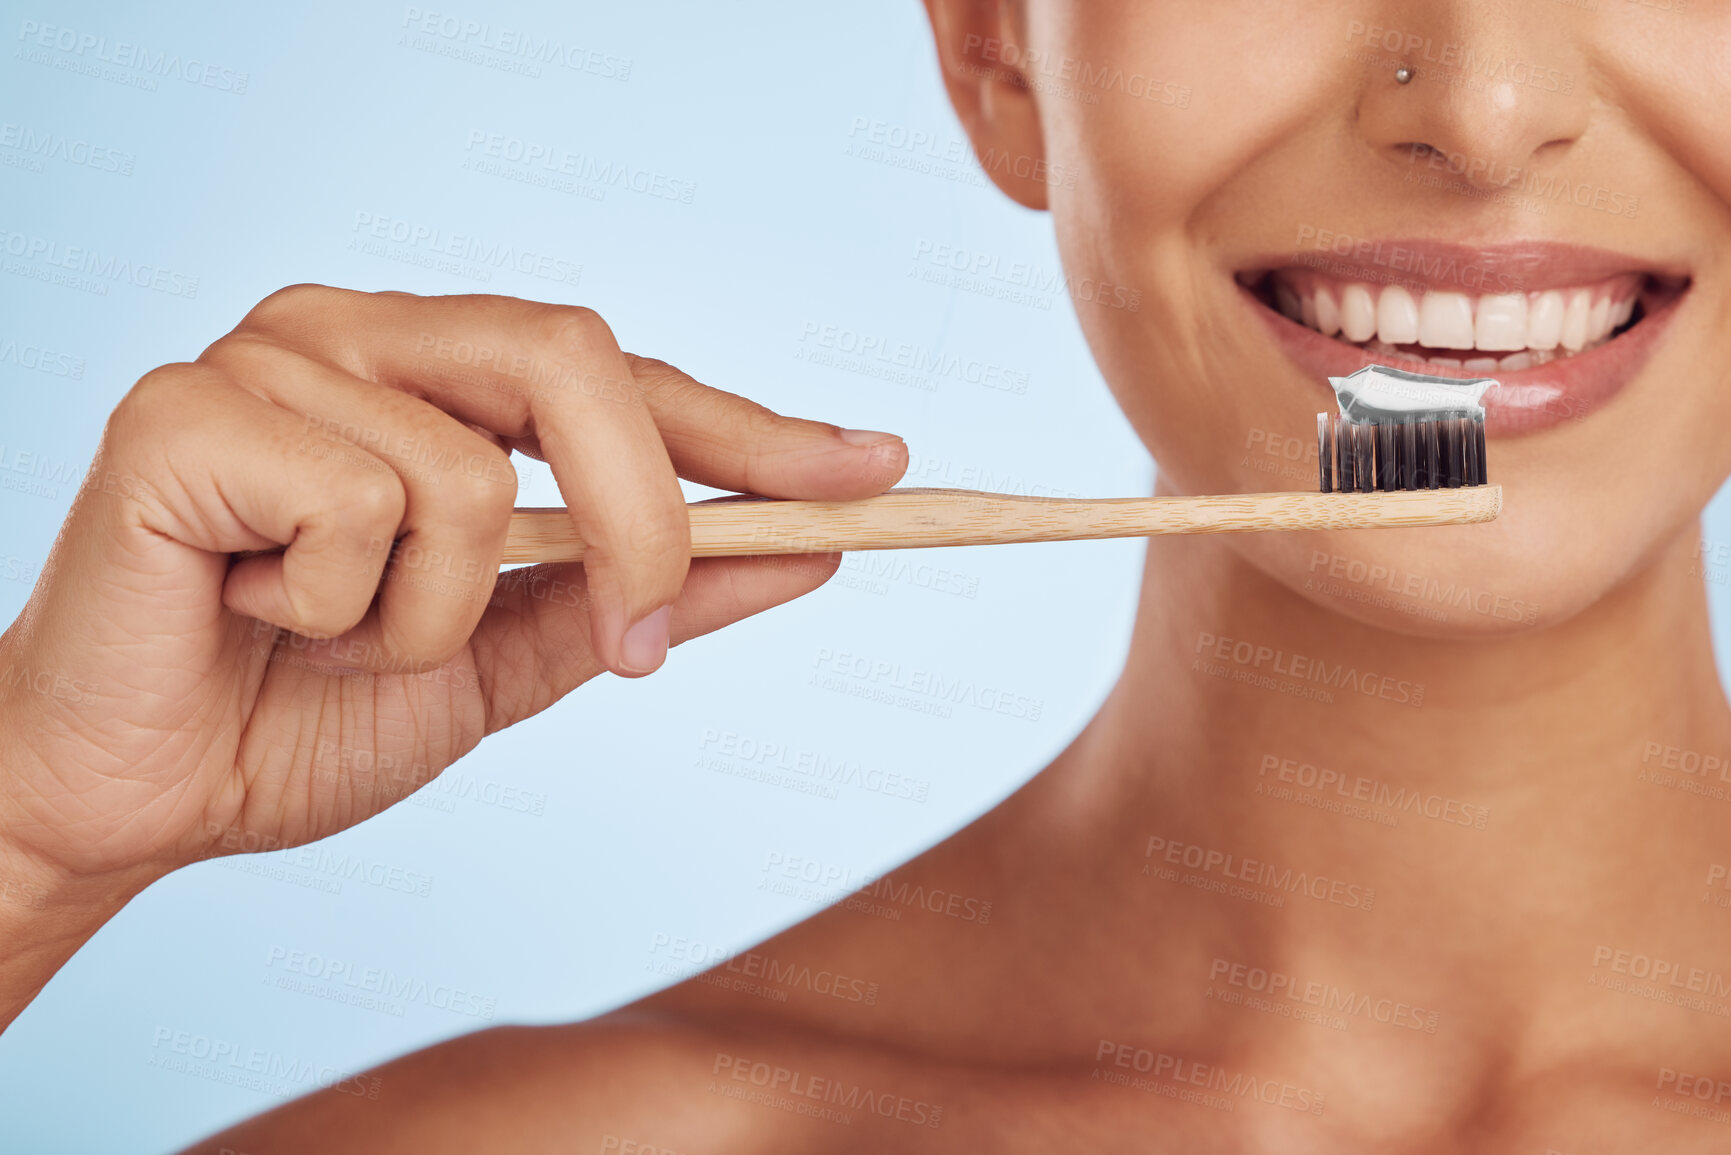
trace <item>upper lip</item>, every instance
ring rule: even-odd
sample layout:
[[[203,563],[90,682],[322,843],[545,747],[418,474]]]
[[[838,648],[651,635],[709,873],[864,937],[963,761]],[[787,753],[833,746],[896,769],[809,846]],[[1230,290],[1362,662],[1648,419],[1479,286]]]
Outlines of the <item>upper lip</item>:
[[[1476,246],[1427,239],[1371,238],[1319,233],[1304,247],[1238,261],[1237,277],[1250,282],[1282,268],[1308,268],[1338,280],[1400,285],[1414,289],[1483,294],[1528,292],[1588,285],[1619,275],[1644,274],[1658,280],[1683,283],[1690,271],[1680,263],[1635,257],[1596,247],[1554,242],[1524,241],[1488,246]]]

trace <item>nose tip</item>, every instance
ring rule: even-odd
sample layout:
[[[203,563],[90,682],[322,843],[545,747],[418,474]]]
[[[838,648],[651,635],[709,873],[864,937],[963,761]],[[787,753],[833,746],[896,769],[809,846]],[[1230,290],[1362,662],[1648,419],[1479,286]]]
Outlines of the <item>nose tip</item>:
[[[1367,72],[1359,100],[1357,127],[1364,141],[1391,161],[1405,166],[1422,160],[1479,189],[1501,188],[1540,159],[1563,154],[1586,132],[1592,107],[1584,82],[1568,51],[1522,24],[1518,27],[1478,26],[1470,39],[1423,31],[1401,32],[1398,38],[1384,37],[1398,49],[1360,57]]]

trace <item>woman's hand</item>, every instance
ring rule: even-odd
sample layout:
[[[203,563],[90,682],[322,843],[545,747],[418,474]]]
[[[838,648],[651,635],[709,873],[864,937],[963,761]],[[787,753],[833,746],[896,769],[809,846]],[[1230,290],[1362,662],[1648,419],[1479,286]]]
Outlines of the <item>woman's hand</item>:
[[[111,415],[95,462],[25,611],[0,641],[0,869],[34,871],[24,893],[50,890],[60,878],[154,876],[213,853],[292,846],[332,834],[397,801],[492,733],[539,711],[602,670],[633,676],[659,667],[667,647],[814,589],[834,571],[837,556],[691,561],[680,477],[726,489],[784,498],[853,499],[881,492],[907,467],[900,439],[780,416],[657,362],[625,354],[595,312],[494,296],[421,297],[300,285],[274,293],[193,363],[167,365],[146,375]],[[517,486],[509,449],[547,460],[585,543],[587,563],[497,573]]]

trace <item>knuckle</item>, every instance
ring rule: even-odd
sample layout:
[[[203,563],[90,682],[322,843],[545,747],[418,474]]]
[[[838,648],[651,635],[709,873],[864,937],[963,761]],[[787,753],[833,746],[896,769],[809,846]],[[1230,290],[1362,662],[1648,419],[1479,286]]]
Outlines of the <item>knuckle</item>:
[[[373,532],[382,527],[393,529],[400,523],[406,509],[407,497],[400,480],[388,470],[369,470],[356,466],[352,477],[345,479],[341,495],[333,510],[340,523]]]
[[[273,623],[310,639],[321,640],[340,637],[354,629],[365,618],[371,595],[346,584],[333,585],[303,573],[298,575],[291,569],[284,574],[283,592],[287,619]]]
[[[177,403],[198,377],[196,367],[190,363],[178,362],[157,367],[144,374],[127,393],[117,407],[118,411],[150,410],[159,404]]]
[[[440,497],[441,507],[459,522],[465,524],[490,523],[508,518],[516,500],[517,476],[508,454],[480,437],[474,437],[464,444],[463,452],[454,455],[445,475],[452,483],[447,493]]]
[[[257,381],[275,376],[302,359],[299,355],[264,338],[265,334],[256,330],[237,329],[214,342],[200,355],[198,362],[223,372],[238,382]]]
[[[790,420],[763,406],[742,398],[735,398],[739,406],[741,424],[746,435],[754,439],[767,439],[787,431],[792,424]]]
[[[142,376],[116,406],[108,425],[110,438],[129,438],[184,427],[188,415],[200,412],[196,395],[211,385],[211,371],[195,363],[178,362],[157,367]]]
[[[351,291],[316,283],[307,282],[286,286],[271,293],[251,309],[242,320],[239,329],[274,331],[304,323],[351,294]]]
[[[601,353],[614,351],[618,348],[612,331],[600,314],[584,306],[549,305],[541,308],[531,325],[531,335],[539,347],[546,349],[551,355],[563,361],[582,361]]]

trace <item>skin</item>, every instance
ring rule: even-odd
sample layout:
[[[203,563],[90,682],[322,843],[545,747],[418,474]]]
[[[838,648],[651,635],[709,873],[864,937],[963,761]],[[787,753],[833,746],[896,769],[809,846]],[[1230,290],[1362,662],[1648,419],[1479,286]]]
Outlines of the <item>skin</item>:
[[[1713,971],[1731,956],[1731,914],[1702,899],[1710,867],[1731,855],[1727,817],[1719,801],[1650,781],[1667,750],[1731,751],[1731,719],[1716,675],[1698,553],[1699,511],[1731,471],[1731,390],[1724,388],[1729,152],[1713,125],[1727,95],[1714,48],[1731,33],[1731,7],[1345,2],[1292,7],[1226,0],[1206,5],[927,0],[949,93],[980,154],[1046,161],[1049,180],[986,167],[1013,198],[1051,211],[1068,273],[1142,293],[1139,310],[1076,304],[1096,358],[1130,419],[1159,462],[1166,493],[1270,489],[1246,449],[1248,431],[1304,432],[1320,405],[1309,383],[1235,298],[1230,274],[1252,254],[1289,248],[1300,225],[1470,243],[1531,239],[1585,243],[1684,268],[1692,279],[1669,333],[1643,371],[1609,405],[1582,420],[1492,442],[1493,475],[1505,486],[1505,514],[1489,526],[1150,542],[1143,596],[1121,680],[1094,720],[1050,768],[970,828],[893,873],[890,891],[838,906],[735,959],[601,1020],[557,1028],[502,1028],[452,1041],[378,1068],[377,1099],[333,1090],[258,1117],[194,1149],[755,1151],[1100,1150],[1453,1152],[1719,1151],[1725,1124],[1661,1109],[1691,1103],[1712,1108],[1718,1080],[1731,1082],[1731,1040],[1719,1015],[1606,986],[1627,981],[1635,954]],[[1412,144],[1534,166],[1642,198],[1632,219],[1564,207],[1545,215],[1401,182]],[[1576,78],[1570,92],[1436,84],[1426,71],[1410,87],[1342,51],[1354,20],[1543,63]],[[1389,673],[1422,699],[1337,694],[1330,703],[1209,674],[1206,636]],[[1318,554],[1465,585],[1536,608],[1529,621],[1464,608],[1427,621],[1313,581]],[[1287,800],[1282,759],[1471,807],[1484,826],[1402,811],[1393,825]],[[1109,93],[1076,100],[978,48],[989,41],[1173,79],[1191,90],[1188,109]],[[1275,906],[1177,882],[1158,874],[1176,843],[1340,882]],[[1407,1006],[1407,1019],[1335,1013],[1336,1026],[1222,1000],[1253,966]],[[846,1124],[727,1095],[752,1091],[752,1063],[788,1103],[815,1077],[890,1095],[892,1119],[855,1108]],[[1170,1094],[1188,1087],[1153,1057],[1249,1077],[1289,1104],[1234,1099],[1231,1112]],[[962,916],[894,897],[902,883],[963,898]],[[790,977],[801,970],[848,976],[842,996]],[[1708,1076],[1706,1102],[1672,1093],[1688,1077]],[[989,921],[965,917],[966,900],[992,903]]]

